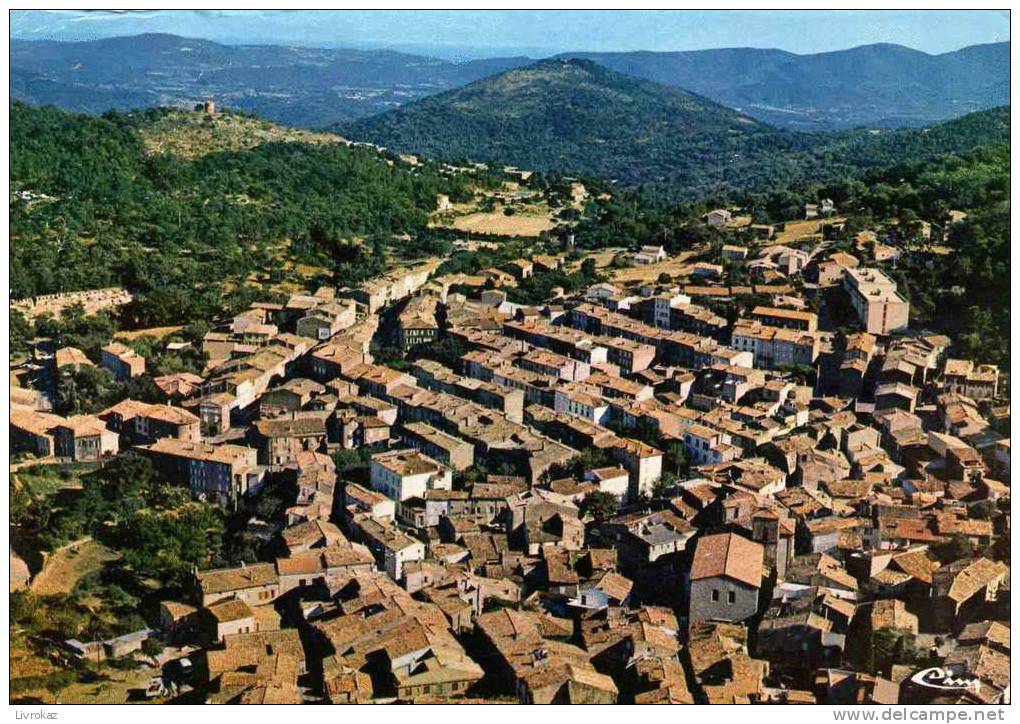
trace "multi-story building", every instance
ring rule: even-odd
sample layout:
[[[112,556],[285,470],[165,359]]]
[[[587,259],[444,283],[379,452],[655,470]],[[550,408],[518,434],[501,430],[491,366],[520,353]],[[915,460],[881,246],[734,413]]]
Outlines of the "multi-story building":
[[[805,331],[817,331],[818,318],[815,313],[775,307],[757,306],[751,311],[751,316],[765,325]]]
[[[474,449],[472,444],[462,439],[452,436],[424,423],[409,423],[404,426],[402,437],[403,443],[408,447],[418,451],[456,470],[463,470],[471,466],[474,461]]]
[[[356,306],[351,300],[343,300],[324,303],[310,310],[308,314],[298,320],[296,324],[296,333],[301,336],[321,341],[327,340],[342,331],[353,326],[356,320]]]
[[[697,465],[722,463],[735,458],[739,453],[739,449],[732,445],[730,436],[723,432],[718,431],[700,424],[691,424],[684,432],[683,438],[686,450],[691,462]]]
[[[145,370],[145,359],[130,348],[118,342],[112,342],[101,349],[101,361],[102,367],[108,370],[119,382],[144,374]]]
[[[820,343],[817,334],[763,325],[757,322],[738,321],[732,332],[732,344],[735,349],[750,352],[753,356],[754,365],[762,368],[771,369],[801,365],[813,365],[820,354]]]
[[[976,365],[972,360],[952,359],[946,359],[942,381],[947,391],[963,395],[977,401],[994,399],[997,394],[997,386],[999,375],[999,370],[997,366],[988,364]]]
[[[450,469],[433,459],[413,450],[397,450],[377,454],[373,456],[370,469],[370,482],[373,490],[380,492],[397,501],[403,501],[413,497],[422,498],[427,490],[437,489],[448,490],[452,488],[452,473]]]
[[[53,432],[56,455],[78,461],[97,461],[116,454],[119,450],[119,439],[117,434],[107,429],[102,420],[92,415],[81,415],[67,418],[55,427]]]
[[[439,328],[436,318],[437,299],[430,295],[423,295],[410,300],[398,317],[397,331],[401,348],[406,351],[418,345],[432,342],[436,338]]]
[[[169,405],[150,404],[127,399],[98,414],[110,430],[119,434],[123,444],[143,444],[166,438],[197,442],[201,440],[200,418],[187,410]]]
[[[265,477],[265,469],[258,465],[257,449],[230,444],[212,445],[167,438],[135,448],[151,459],[153,474],[159,480],[188,486],[194,496],[211,496],[223,504],[235,505],[241,497],[260,488]]]
[[[896,284],[879,270],[871,268],[845,268],[843,275],[843,286],[858,317],[868,333],[879,335],[887,335],[906,329],[909,324],[909,303],[898,294]]]

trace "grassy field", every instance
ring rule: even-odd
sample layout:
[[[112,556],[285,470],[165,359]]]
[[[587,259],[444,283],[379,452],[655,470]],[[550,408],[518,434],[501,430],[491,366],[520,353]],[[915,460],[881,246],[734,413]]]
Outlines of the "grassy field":
[[[221,114],[209,119],[203,112],[176,111],[140,132],[148,153],[153,154],[167,153],[190,160],[215,152],[246,149],[272,142],[297,142],[313,144],[342,143],[343,139],[335,135],[282,127],[262,120],[226,114]]]
[[[784,230],[777,233],[775,240],[768,243],[773,244],[784,244],[810,238],[815,235],[821,233],[821,229],[823,225],[833,223],[845,222],[845,217],[830,217],[822,219],[802,220],[786,222]]]
[[[550,218],[548,214],[534,211],[521,211],[511,216],[505,215],[499,207],[493,212],[477,212],[456,218],[450,225],[454,229],[481,234],[488,234],[513,237],[533,237],[544,231],[550,230],[556,226],[555,222]]]
[[[120,555],[96,541],[88,539],[69,544],[55,551],[47,557],[43,568],[31,583],[30,590],[37,595],[49,595],[70,593],[81,578],[88,574],[99,570],[108,563],[118,559]]]
[[[688,260],[700,254],[704,250],[689,250],[664,261],[649,265],[629,267],[610,271],[611,281],[623,283],[628,282],[647,282],[652,283],[656,282],[660,274],[664,273],[675,276],[687,273],[690,265]]]
[[[145,689],[150,679],[161,674],[159,669],[147,666],[127,671],[122,670],[104,669],[108,679],[92,683],[75,682],[59,693],[59,702],[66,704],[118,704],[130,702],[137,703],[158,703],[159,699],[150,701],[137,697],[132,698],[131,694],[132,690]]]
[[[11,649],[11,679],[17,691],[12,690],[11,700],[37,701],[46,704],[105,704],[150,703],[143,698],[131,695],[133,690],[144,689],[151,678],[160,675],[160,670],[154,667],[143,666],[130,670],[115,669],[107,665],[102,666],[98,680],[86,682],[73,681],[62,689],[51,690],[42,685],[16,685],[19,679],[45,677],[60,671],[51,662],[12,640]]]
[[[99,468],[98,464],[90,463],[38,463],[27,462],[11,467],[12,481],[15,485],[24,486],[35,498],[46,497],[64,489],[81,487],[81,477]]]
[[[127,331],[120,331],[115,334],[113,338],[128,341],[148,336],[158,339],[162,339],[181,330],[183,328],[180,324],[174,326],[156,327]]]

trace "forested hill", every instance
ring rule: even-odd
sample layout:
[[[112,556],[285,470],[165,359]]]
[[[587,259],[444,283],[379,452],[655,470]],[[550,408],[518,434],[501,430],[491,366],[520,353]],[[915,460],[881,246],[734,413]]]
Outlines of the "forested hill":
[[[414,235],[423,228],[440,192],[456,199],[466,196],[464,179],[446,176],[434,163],[411,166],[367,148],[351,148],[323,137],[305,138],[252,119],[224,114],[214,119],[195,114],[159,110],[91,117],[13,103],[10,112],[11,181],[10,276],[12,298],[122,284],[139,294],[139,323],[211,318],[224,306],[246,304],[244,296],[255,292],[248,282],[264,272],[278,276],[300,261],[321,267],[325,281],[335,276],[349,283],[378,268],[378,247],[398,234]],[[153,141],[161,135],[174,137],[188,153],[159,153]],[[340,242],[353,237],[366,241],[355,247]],[[259,142],[253,145],[243,134],[255,135]]]
[[[925,157],[1008,140],[1008,110],[984,111],[950,122],[945,128],[880,131],[857,130],[836,134],[805,134],[778,130],[691,93],[611,71],[585,59],[543,61],[523,69],[516,69],[339,128],[348,137],[440,158],[466,158],[512,164],[535,170],[585,174],[618,180],[627,185],[644,185],[668,197],[683,198],[740,193],[857,173],[861,169],[898,163],[905,158]]]

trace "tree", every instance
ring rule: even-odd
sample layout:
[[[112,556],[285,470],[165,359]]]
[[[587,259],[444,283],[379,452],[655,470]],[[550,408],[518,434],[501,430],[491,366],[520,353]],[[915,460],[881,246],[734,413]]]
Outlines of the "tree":
[[[56,392],[56,409],[59,413],[67,415],[89,414],[98,412],[112,403],[112,396],[116,388],[116,383],[110,372],[103,368],[85,365],[77,369],[71,366],[65,366],[59,370]]]
[[[598,491],[594,491],[587,494],[582,500],[579,506],[580,512],[583,518],[589,515],[597,521],[601,521],[612,517],[615,513],[617,509],[617,501],[614,495],[607,492]]]
[[[689,464],[686,447],[682,442],[677,441],[671,443],[667,448],[665,458],[667,464],[675,475],[677,477],[683,476],[688,472]]]
[[[915,637],[906,631],[895,629],[880,629],[872,634],[872,646],[873,652],[872,673],[887,675],[893,665],[899,664],[911,666],[920,664],[927,658],[916,646]]]
[[[973,543],[965,535],[957,533],[950,540],[938,544],[932,547],[932,551],[937,558],[945,564],[969,557],[973,554],[974,548]]]
[[[143,641],[141,649],[143,653],[151,657],[159,656],[164,651],[164,643],[153,635]]]
[[[969,507],[969,512],[971,517],[976,519],[985,520],[990,520],[996,515],[997,511],[995,503],[990,500],[982,500]]]

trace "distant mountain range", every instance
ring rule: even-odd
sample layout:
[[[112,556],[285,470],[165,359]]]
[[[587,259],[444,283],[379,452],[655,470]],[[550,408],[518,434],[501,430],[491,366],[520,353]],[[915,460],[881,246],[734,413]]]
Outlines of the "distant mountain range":
[[[431,94],[531,62],[528,58],[485,59],[458,63],[395,52],[272,46],[229,45],[163,34],[148,34],[75,43],[52,41],[11,41],[11,97],[34,105],[53,104],[65,110],[98,114],[112,108],[120,110],[157,106],[186,107],[205,99],[289,125],[317,128],[378,113]]]
[[[319,128],[370,116],[507,70],[533,64],[532,58],[514,57],[457,62],[388,51],[230,45],[169,35],[151,34],[74,43],[51,41],[11,41],[11,94],[15,99],[90,113],[157,105],[185,106],[209,97],[224,105],[251,112],[286,124]],[[935,56],[889,43],[811,55],[747,48],[676,52],[573,53],[560,56],[585,58],[622,73],[688,90],[774,126],[802,130],[836,130],[861,125],[885,127],[926,124],[1009,103],[1009,43],[994,43]]]
[[[979,112],[931,129],[867,130],[812,134],[778,129],[694,93],[615,72],[585,59],[553,59],[514,69],[336,129],[347,137],[436,158],[482,160],[538,170],[598,176],[631,185],[642,184],[675,198],[745,192],[854,175],[864,168],[914,160],[985,144],[1009,142],[1008,109]]]
[[[616,71],[692,91],[776,126],[800,130],[835,130],[861,126],[919,126],[1010,103],[1010,47],[1006,42],[973,46],[936,56],[894,44],[869,45],[842,51],[800,55],[778,50],[739,48],[670,53],[578,53],[567,56],[587,58]]]

